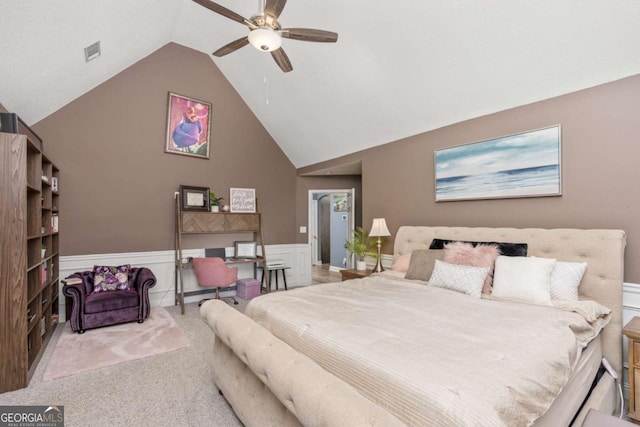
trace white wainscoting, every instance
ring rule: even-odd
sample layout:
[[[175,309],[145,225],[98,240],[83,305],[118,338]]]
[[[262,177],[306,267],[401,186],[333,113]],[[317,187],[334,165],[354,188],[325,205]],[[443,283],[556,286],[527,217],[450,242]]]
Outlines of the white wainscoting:
[[[130,264],[134,267],[147,267],[153,272],[158,282],[149,292],[150,301],[152,306],[167,306],[174,305],[175,282],[174,265],[175,252],[172,250],[162,251],[64,256],[60,258],[60,280],[76,272],[90,270],[95,265],[117,265]],[[282,260],[290,269],[285,270],[288,286],[306,286],[312,284],[311,261],[310,248],[308,244],[285,244],[281,245],[269,245],[265,247],[267,259],[275,259]],[[198,285],[193,271],[186,268],[184,272],[185,292],[200,289]],[[240,278],[253,276],[253,264],[238,264]],[[183,250],[183,257],[204,257],[204,249]],[[60,321],[65,321],[65,299],[62,293],[62,283],[60,289]],[[196,296],[185,298],[186,302],[198,301],[205,296]],[[228,256],[233,254],[234,247],[226,248]],[[261,273],[259,269],[256,277],[260,279]]]

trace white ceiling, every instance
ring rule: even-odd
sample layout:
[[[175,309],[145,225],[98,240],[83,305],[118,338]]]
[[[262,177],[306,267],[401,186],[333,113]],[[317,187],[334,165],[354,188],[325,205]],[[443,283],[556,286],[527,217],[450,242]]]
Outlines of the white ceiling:
[[[640,73],[640,0],[400,0],[392,1],[370,0],[289,0],[279,20],[283,27],[308,27],[338,32],[337,44],[311,43],[285,39],[283,45],[295,70],[283,74],[270,57],[249,46],[222,58],[211,57],[296,167],[301,167],[476,117]],[[0,100],[9,110],[18,112],[27,123],[34,123],[171,41],[211,54],[218,47],[247,34],[248,28],[187,0],[50,0],[4,1],[0,1]],[[220,4],[248,18],[258,10],[259,0],[218,0]],[[100,39],[103,56],[85,64],[83,48]]]

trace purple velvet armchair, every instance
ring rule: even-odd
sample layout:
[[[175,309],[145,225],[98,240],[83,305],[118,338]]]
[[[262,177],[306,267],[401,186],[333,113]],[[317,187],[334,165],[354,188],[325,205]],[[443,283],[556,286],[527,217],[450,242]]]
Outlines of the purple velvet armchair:
[[[129,277],[130,289],[93,293],[94,283],[94,273],[90,271],[78,272],[71,275],[66,280],[74,278],[82,279],[82,283],[72,284],[67,283],[63,287],[63,294],[72,299],[72,310],[69,318],[72,331],[82,333],[88,329],[135,321],[141,323],[149,316],[150,308],[148,289],[156,285],[156,279],[153,273],[147,268],[130,268]]]

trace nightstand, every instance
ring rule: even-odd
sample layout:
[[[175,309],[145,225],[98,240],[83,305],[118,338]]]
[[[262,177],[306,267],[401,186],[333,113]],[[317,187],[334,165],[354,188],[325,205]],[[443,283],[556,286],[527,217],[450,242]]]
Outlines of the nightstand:
[[[352,279],[363,278],[367,277],[373,273],[373,270],[369,269],[365,270],[345,269],[340,271],[342,279],[342,281],[348,280]]]
[[[628,417],[636,421],[640,421],[640,317],[635,317],[627,323],[623,329],[623,334],[628,338],[629,392]]]

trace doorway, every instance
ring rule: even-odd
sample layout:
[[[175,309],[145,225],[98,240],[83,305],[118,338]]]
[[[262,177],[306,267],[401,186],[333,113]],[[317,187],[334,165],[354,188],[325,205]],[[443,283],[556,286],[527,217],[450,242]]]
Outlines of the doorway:
[[[355,188],[349,189],[321,190],[309,190],[309,241],[311,248],[312,266],[328,266],[330,271],[338,271],[351,266],[349,256],[344,246],[346,241],[353,231],[355,226]]]

